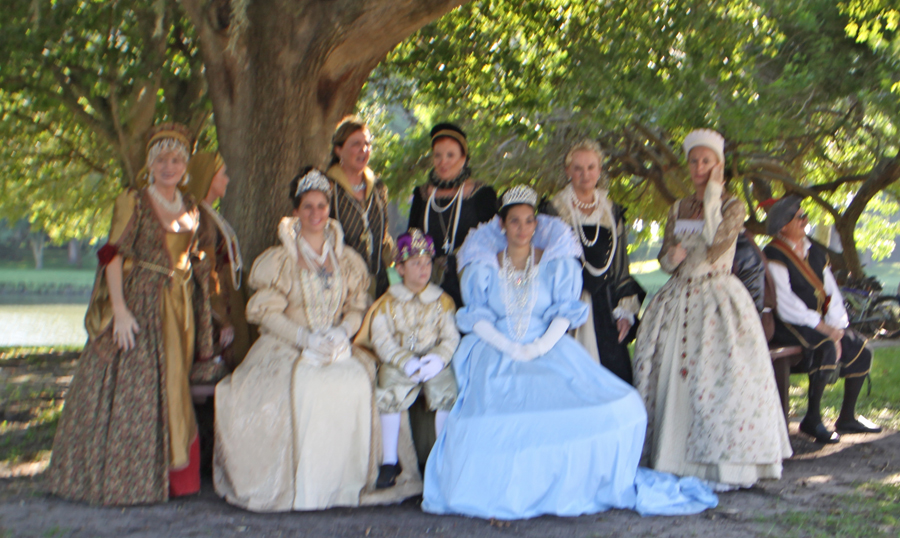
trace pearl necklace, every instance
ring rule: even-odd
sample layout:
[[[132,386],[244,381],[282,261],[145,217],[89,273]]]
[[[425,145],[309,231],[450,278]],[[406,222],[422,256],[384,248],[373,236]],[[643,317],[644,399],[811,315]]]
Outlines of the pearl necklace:
[[[175,188],[175,197],[173,201],[167,200],[158,190],[155,185],[148,186],[148,191],[151,196],[163,209],[172,214],[180,214],[184,208],[183,198],[179,190]]]
[[[592,195],[592,202],[589,204],[585,204],[580,201],[573,189],[569,191],[569,197],[572,205],[575,209],[572,211],[574,228],[576,229],[579,235],[581,243],[585,246],[592,247],[597,243],[599,236],[600,228],[599,221],[595,231],[594,236],[592,240],[588,240],[585,232],[580,209],[591,209],[595,208],[600,204],[595,190]]]
[[[530,252],[523,270],[516,270],[508,254],[508,248],[503,251],[500,277],[507,317],[514,341],[522,341],[529,327],[531,316],[536,303],[537,295],[534,288],[536,284],[538,271],[534,264],[534,247],[532,244]]]
[[[596,208],[599,202],[597,196],[596,191],[592,191],[592,201],[588,203],[581,202],[574,190],[571,191],[571,196],[572,204],[577,208],[586,210]]]
[[[453,222],[452,235],[444,231],[445,238],[441,248],[445,254],[450,254],[455,247],[455,241],[457,234],[460,217],[462,201],[462,194],[464,190],[465,182],[459,186],[456,193],[447,205],[441,206],[435,201],[435,196],[438,189],[434,186],[427,202],[424,220],[424,232],[427,236],[429,230],[430,210],[432,209],[440,215],[452,207],[456,210],[450,214]],[[442,217],[439,217],[442,224],[443,225]]]
[[[608,206],[607,211],[611,221],[611,226],[610,230],[611,242],[607,256],[607,260],[604,266],[600,268],[595,267],[587,261],[583,252],[581,258],[583,266],[589,273],[595,277],[599,277],[606,273],[609,269],[618,247],[617,240],[618,233],[617,224],[613,215],[611,206]],[[598,221],[596,225],[595,234],[592,240],[588,239],[584,230],[583,214],[578,210],[574,208],[571,212],[572,216],[572,226],[577,231],[581,243],[586,247],[593,247],[597,242],[599,238],[602,216],[596,220]],[[568,196],[571,203],[575,208],[582,207],[586,209],[592,207],[597,211],[600,207],[602,202],[595,189],[592,204],[586,207],[578,199],[573,189],[570,184],[568,192]]]
[[[322,255],[318,255],[303,237],[299,236],[297,240],[300,255],[307,267],[307,271],[300,271],[300,284],[303,297],[303,308],[309,328],[313,332],[325,330],[333,325],[334,318],[338,311],[343,291],[340,268],[329,239],[323,244]],[[333,272],[328,274],[324,265],[329,256],[332,260]]]

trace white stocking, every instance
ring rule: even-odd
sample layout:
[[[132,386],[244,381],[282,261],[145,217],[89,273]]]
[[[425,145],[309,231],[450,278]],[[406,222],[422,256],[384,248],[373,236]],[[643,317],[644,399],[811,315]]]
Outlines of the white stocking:
[[[383,451],[383,459],[382,463],[388,465],[393,465],[398,463],[398,443],[401,413],[389,413],[380,415],[382,429]]]
[[[435,423],[434,421],[436,436],[440,436],[440,435],[443,430],[445,422],[449,414],[449,410],[437,410],[435,416]]]

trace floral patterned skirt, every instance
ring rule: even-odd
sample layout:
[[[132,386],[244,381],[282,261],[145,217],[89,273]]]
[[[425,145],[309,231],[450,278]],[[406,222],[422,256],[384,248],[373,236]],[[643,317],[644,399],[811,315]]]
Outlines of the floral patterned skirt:
[[[792,453],[766,341],[758,315],[750,296],[740,281],[729,273],[708,273],[690,278],[675,276],[658,292],[648,306],[637,336],[634,366],[635,385],[644,400],[648,413],[648,427],[642,462],[657,470],[684,476],[689,475],[721,483],[748,486],[763,478],[780,478],[783,458],[789,457]]]

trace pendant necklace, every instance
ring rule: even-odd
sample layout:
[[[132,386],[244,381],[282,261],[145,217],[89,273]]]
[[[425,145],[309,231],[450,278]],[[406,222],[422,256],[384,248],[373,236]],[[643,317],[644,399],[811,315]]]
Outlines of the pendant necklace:
[[[326,264],[328,256],[331,250],[330,242],[327,238],[322,248],[322,254],[317,254],[305,238],[301,235],[298,242],[301,255],[310,271],[320,278],[325,289],[330,289],[332,284],[332,274],[328,273],[326,269]]]
[[[430,212],[433,209],[439,216],[440,221],[443,228],[443,218],[442,214],[448,210],[451,210],[451,220],[453,221],[452,234],[448,234],[444,229],[444,241],[442,245],[442,249],[445,254],[450,254],[455,247],[455,241],[458,229],[462,202],[462,194],[465,186],[464,183],[459,186],[456,193],[445,206],[440,206],[435,199],[435,195],[438,189],[433,188],[428,200],[426,207],[424,222],[424,232],[427,236],[429,228]]]

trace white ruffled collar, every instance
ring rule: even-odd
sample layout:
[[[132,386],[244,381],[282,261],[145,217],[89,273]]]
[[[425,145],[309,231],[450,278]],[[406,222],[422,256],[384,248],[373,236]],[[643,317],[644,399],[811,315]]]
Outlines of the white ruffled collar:
[[[283,217],[278,226],[278,236],[283,246],[291,255],[294,260],[299,262],[300,256],[297,244],[297,240],[300,233],[300,222],[298,217]],[[325,231],[326,239],[331,241],[336,256],[340,257],[344,247],[344,233],[338,221],[334,219],[329,218],[326,224]]]
[[[388,292],[395,298],[403,302],[408,302],[418,296],[421,303],[426,304],[432,303],[440,298],[443,292],[441,288],[431,283],[428,284],[419,294],[415,294],[402,283],[396,283],[389,287]]]
[[[553,260],[564,258],[578,258],[582,256],[582,247],[570,226],[560,218],[539,213],[537,217],[537,226],[532,242],[535,248],[543,250],[540,263],[542,265]],[[491,221],[480,225],[469,233],[457,256],[458,272],[471,263],[479,262],[495,267],[500,266],[496,255],[507,247],[507,239],[501,227],[499,216],[495,216]]]

